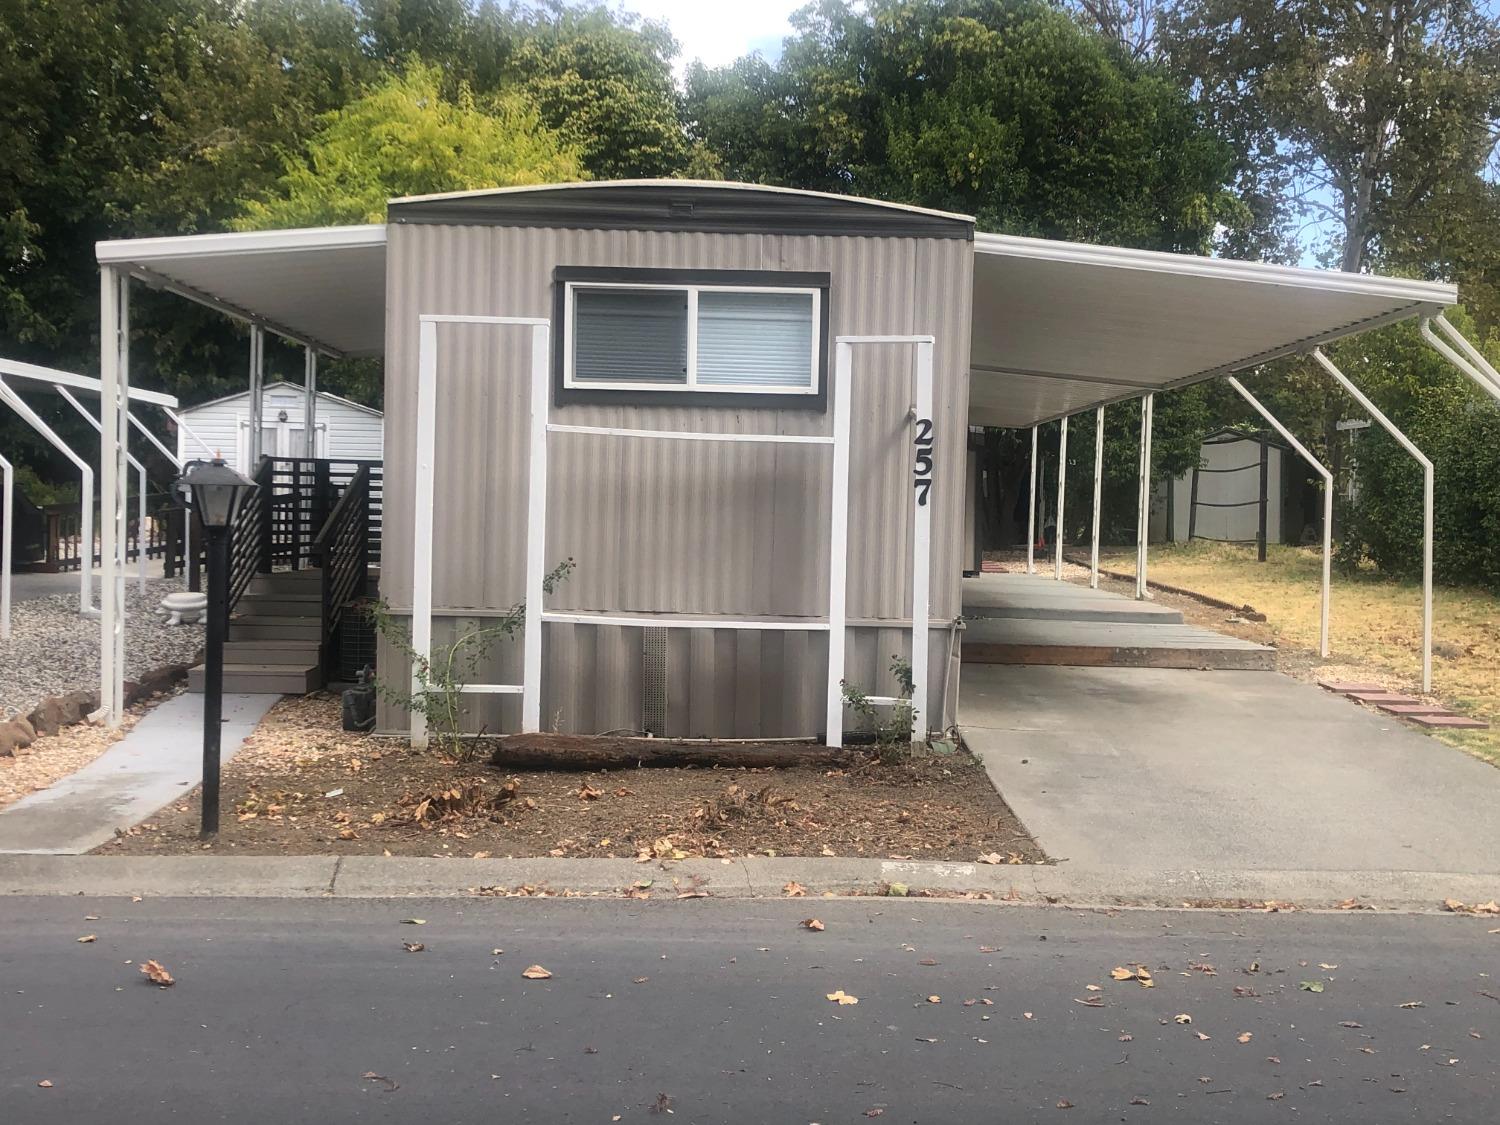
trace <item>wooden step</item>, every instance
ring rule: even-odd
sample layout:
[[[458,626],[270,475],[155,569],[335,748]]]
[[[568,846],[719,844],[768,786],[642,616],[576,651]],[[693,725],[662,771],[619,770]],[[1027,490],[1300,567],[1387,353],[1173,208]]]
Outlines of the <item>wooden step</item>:
[[[321,593],[248,592],[241,597],[236,607],[236,613],[242,616],[282,616],[321,619],[322,607]]]
[[[322,625],[318,618],[264,615],[246,615],[232,618],[229,625],[228,639],[236,641],[243,640],[275,640],[294,639],[322,641]]]
[[[315,592],[320,589],[322,573],[320,569],[313,568],[296,571],[280,571],[254,576],[246,589],[246,593],[298,593]]]
[[[301,695],[318,690],[320,686],[320,668],[316,665],[230,663],[226,661],[224,668],[223,691],[227,693],[260,694],[290,694]],[[189,691],[196,693],[202,693],[206,666],[199,665],[189,670]]]
[[[301,639],[233,640],[225,642],[225,663],[272,664],[301,664],[316,663],[320,661],[321,645],[318,641]]]

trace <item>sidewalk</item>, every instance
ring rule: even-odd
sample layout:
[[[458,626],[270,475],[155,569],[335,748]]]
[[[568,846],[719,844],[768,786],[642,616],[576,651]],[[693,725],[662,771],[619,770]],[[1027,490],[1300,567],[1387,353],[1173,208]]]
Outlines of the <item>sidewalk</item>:
[[[46,789],[30,794],[0,812],[0,854],[81,855],[112,838],[116,828],[129,828],[198,784],[202,777],[202,695],[179,694],[154,707],[125,737],[88,765]],[[223,704],[222,761],[228,761],[279,696],[266,695],[224,695]]]

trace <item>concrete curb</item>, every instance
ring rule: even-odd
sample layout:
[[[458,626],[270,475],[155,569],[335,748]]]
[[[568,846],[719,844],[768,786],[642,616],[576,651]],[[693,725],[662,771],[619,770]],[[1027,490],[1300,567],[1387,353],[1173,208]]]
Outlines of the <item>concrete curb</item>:
[[[910,891],[957,897],[972,893],[1003,904],[1091,906],[1254,906],[1270,901],[1312,909],[1332,909],[1350,899],[1379,910],[1437,911],[1446,897],[1474,904],[1500,897],[1500,874],[1433,872],[1350,872],[1294,870],[1182,871],[1060,866],[991,866],[972,863],[813,858],[697,859],[640,863],[628,860],[562,859],[444,859],[399,857],[45,856],[0,856],[0,894],[183,897],[448,897],[531,888],[559,897],[615,895],[644,882],[654,900],[700,890],[715,898],[783,898],[786,883],[801,883],[810,899],[823,895],[882,894],[890,883],[904,883]]]

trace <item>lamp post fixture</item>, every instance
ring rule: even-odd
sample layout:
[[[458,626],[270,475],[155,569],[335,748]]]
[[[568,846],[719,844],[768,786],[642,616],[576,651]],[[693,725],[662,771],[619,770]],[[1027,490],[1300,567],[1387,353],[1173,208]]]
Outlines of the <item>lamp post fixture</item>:
[[[203,724],[203,766],[201,838],[210,840],[217,835],[219,826],[220,759],[223,675],[223,649],[227,624],[229,569],[229,532],[246,497],[258,486],[229,466],[217,455],[211,462],[189,461],[180,482],[190,493],[205,532],[208,578]]]

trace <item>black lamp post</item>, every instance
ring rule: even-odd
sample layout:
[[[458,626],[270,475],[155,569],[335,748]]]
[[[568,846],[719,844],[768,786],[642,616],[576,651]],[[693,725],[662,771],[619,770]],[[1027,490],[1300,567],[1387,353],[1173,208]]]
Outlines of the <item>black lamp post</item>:
[[[206,537],[208,580],[204,697],[203,782],[202,791],[201,838],[209,839],[217,835],[219,824],[220,756],[223,676],[223,647],[226,633],[229,572],[229,531],[245,498],[258,486],[252,481],[227,466],[222,458],[216,457],[210,462],[189,462],[180,483],[191,491],[194,507],[201,520]]]

